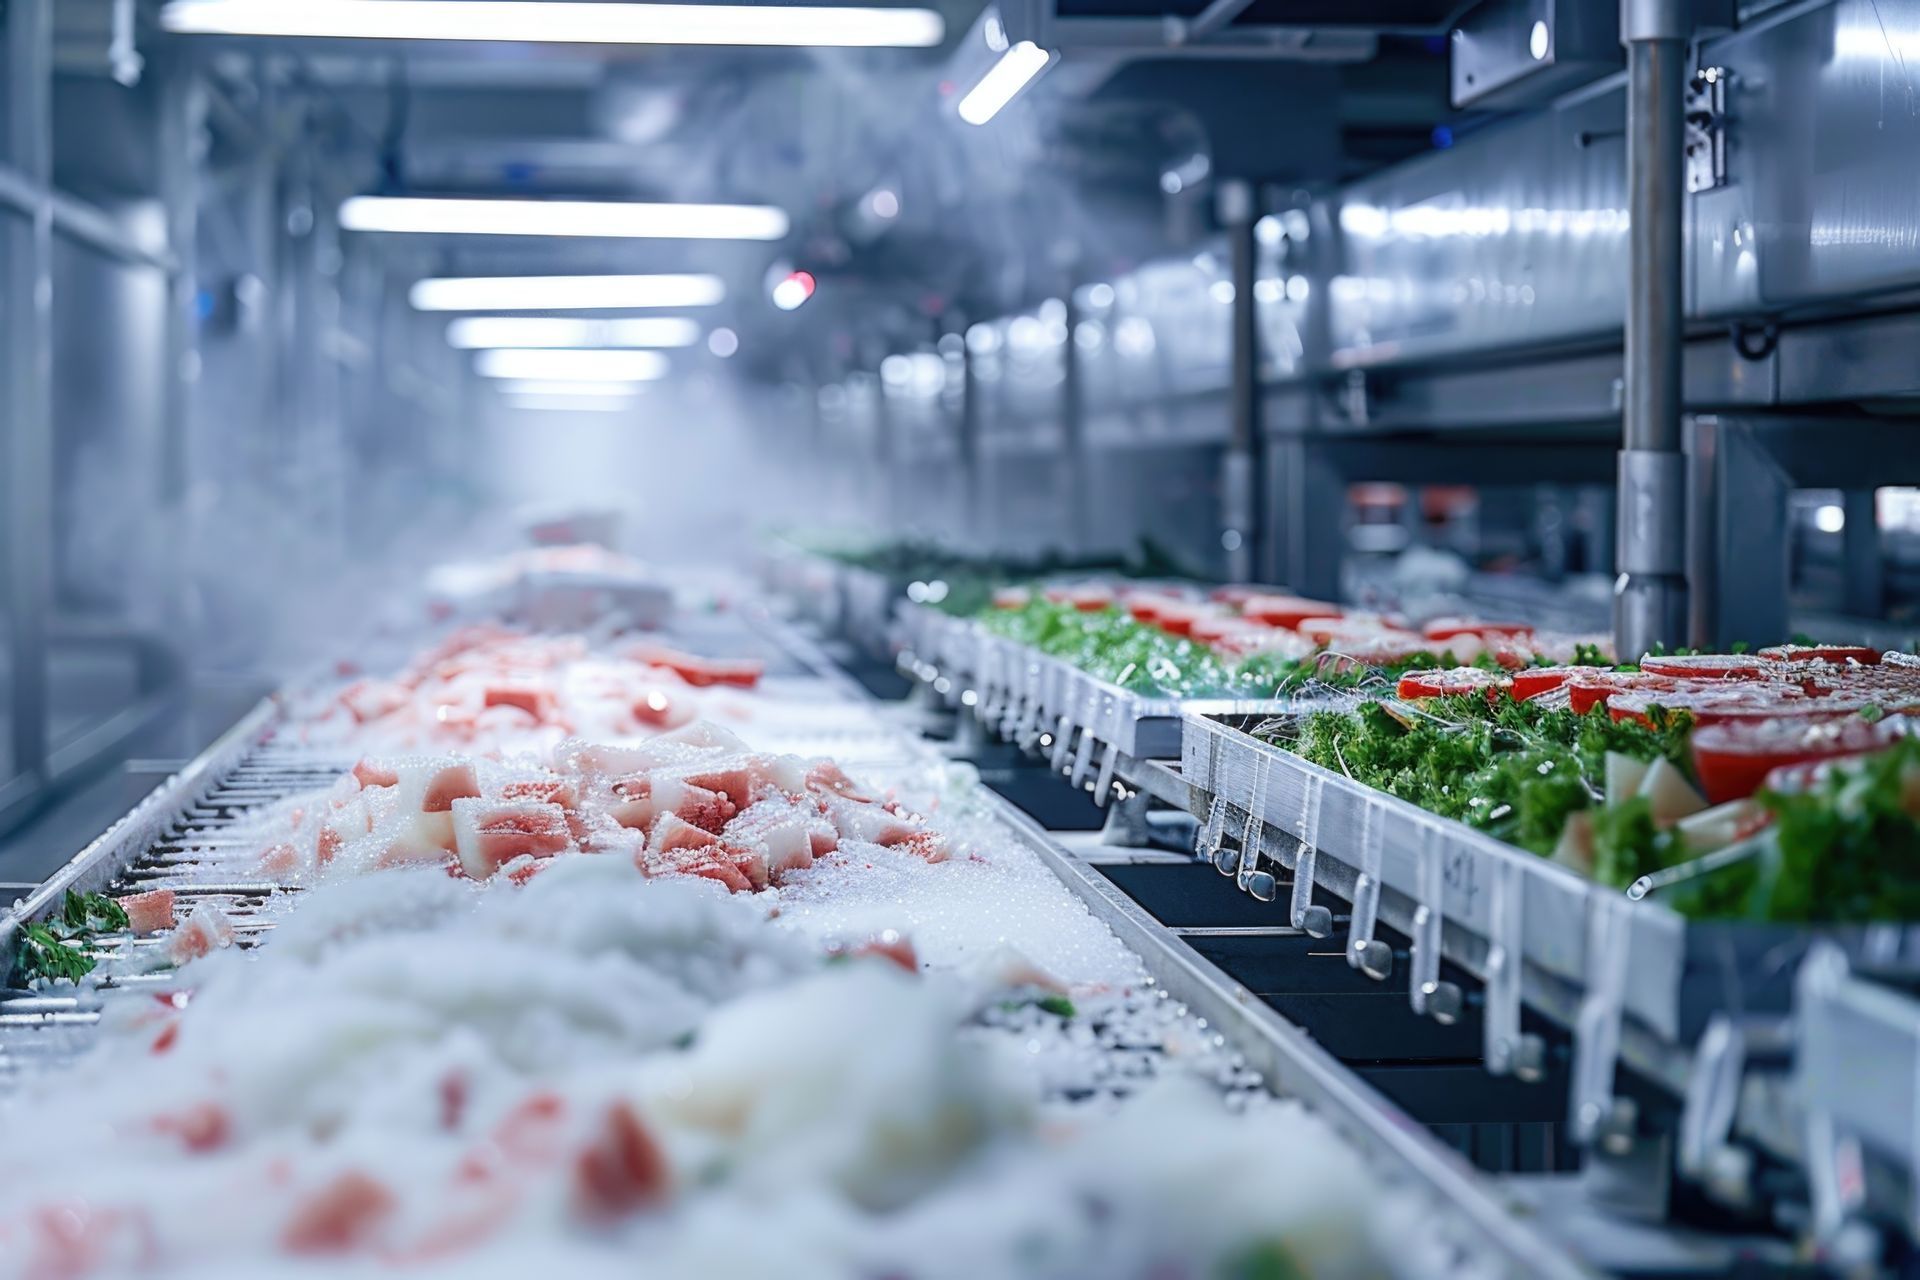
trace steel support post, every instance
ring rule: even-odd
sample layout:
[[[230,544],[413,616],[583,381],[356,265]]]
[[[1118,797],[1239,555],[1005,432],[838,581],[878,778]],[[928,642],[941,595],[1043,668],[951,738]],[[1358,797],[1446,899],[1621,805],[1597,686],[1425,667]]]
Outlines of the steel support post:
[[[962,495],[961,524],[969,547],[978,551],[985,543],[988,518],[984,506],[983,462],[980,425],[981,415],[981,385],[977,375],[973,346],[966,342],[963,330],[961,348],[962,384],[957,423],[959,476]]]
[[[1843,582],[1841,608],[1845,613],[1858,617],[1878,618],[1884,606],[1884,563],[1877,521],[1875,490],[1869,489],[1848,489],[1841,494],[1844,517],[1842,555]]]
[[[1083,383],[1084,371],[1076,336],[1081,317],[1073,288],[1067,288],[1064,300],[1065,345],[1062,357],[1061,403],[1064,477],[1062,488],[1065,505],[1067,549],[1084,554],[1094,549],[1090,501],[1092,462],[1086,439],[1086,400]]]
[[[1743,641],[1753,645],[1778,641],[1789,633],[1790,539],[1789,499],[1796,482],[1750,424],[1701,415],[1688,424],[1692,518],[1688,533],[1688,565],[1692,585],[1690,633],[1702,644],[1718,650]]]
[[[53,236],[51,82],[53,0],[8,0],[5,9],[4,87],[6,106],[3,160],[40,194],[25,214],[0,216],[0,290],[0,324],[4,324],[5,370],[4,471],[7,609],[11,666],[10,688],[12,772],[42,784],[49,776],[48,628],[53,594],[52,313],[52,240]]]
[[[1677,646],[1686,640],[1685,464],[1681,449],[1683,301],[1684,96],[1688,0],[1621,0],[1621,33],[1628,52],[1627,166],[1630,231],[1624,373],[1624,428],[1618,475],[1618,557],[1614,615],[1615,643],[1620,656],[1632,658],[1657,644]]]
[[[1274,507],[1282,555],[1277,574],[1289,589],[1308,597],[1332,601],[1339,597],[1341,568],[1346,547],[1345,516],[1346,475],[1324,442],[1308,435],[1275,439],[1270,443],[1275,490]]]
[[[175,53],[158,66],[160,103],[157,133],[159,192],[166,222],[168,248],[173,266],[169,275],[165,321],[165,355],[158,499],[170,525],[182,506],[193,471],[191,417],[193,386],[198,381],[196,240],[200,171],[206,147],[207,94],[195,64]]]
[[[1218,211],[1228,239],[1233,299],[1231,305],[1230,437],[1222,475],[1221,544],[1225,554],[1225,574],[1229,581],[1249,582],[1270,568],[1257,562],[1262,541],[1264,442],[1260,421],[1259,348],[1254,286],[1257,267],[1255,224],[1259,215],[1255,187],[1245,181],[1229,181],[1219,188]]]

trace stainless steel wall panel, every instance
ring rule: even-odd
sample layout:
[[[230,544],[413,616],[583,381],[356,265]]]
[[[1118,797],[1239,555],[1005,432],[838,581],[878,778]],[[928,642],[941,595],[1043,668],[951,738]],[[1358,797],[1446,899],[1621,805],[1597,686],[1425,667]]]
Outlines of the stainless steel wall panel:
[[[1347,369],[1604,336],[1618,331],[1625,308],[1626,229],[1623,97],[1617,77],[1539,113],[1471,136],[1447,151],[1433,153],[1347,186],[1338,199],[1337,217],[1345,268],[1331,280],[1331,365]]]
[[[1920,284],[1920,67],[1920,4],[1912,0],[1840,0],[1832,4],[1782,11],[1764,24],[1707,45],[1701,61],[1731,71],[1728,186],[1693,198],[1693,316],[1710,317],[1820,304]]]

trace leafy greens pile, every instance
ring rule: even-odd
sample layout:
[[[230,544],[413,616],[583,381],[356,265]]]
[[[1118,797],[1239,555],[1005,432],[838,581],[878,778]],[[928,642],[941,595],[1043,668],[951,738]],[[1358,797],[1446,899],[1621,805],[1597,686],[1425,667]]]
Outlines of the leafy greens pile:
[[[45,921],[29,923],[22,928],[16,974],[24,981],[36,978],[76,981],[93,970],[96,960],[84,947],[96,934],[128,928],[129,921],[123,909],[111,898],[99,893],[79,894],[70,889],[65,894],[60,912]]]
[[[1656,727],[1527,702],[1472,694],[1425,700],[1420,708],[1371,701],[1352,711],[1323,711],[1257,728],[1257,735],[1325,768],[1539,854],[1551,855],[1573,813],[1594,809],[1594,877],[1620,887],[1679,858],[1677,840],[1655,829],[1649,803],[1641,798],[1602,808],[1606,756],[1613,752],[1646,762],[1662,758],[1689,772],[1687,717],[1660,718]]]

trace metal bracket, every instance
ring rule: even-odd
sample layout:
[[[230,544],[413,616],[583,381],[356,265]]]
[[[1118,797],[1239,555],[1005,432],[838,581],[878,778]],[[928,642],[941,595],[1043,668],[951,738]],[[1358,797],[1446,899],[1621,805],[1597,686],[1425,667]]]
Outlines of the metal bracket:
[[[1410,1003],[1414,1013],[1430,1016],[1445,1026],[1455,1023],[1464,1004],[1459,985],[1439,978],[1444,922],[1445,878],[1434,824],[1422,823],[1418,875],[1418,900],[1413,920],[1411,956]]]
[[[1544,1070],[1545,1046],[1540,1037],[1523,1032],[1521,1018],[1524,941],[1524,880],[1518,866],[1504,860],[1495,867],[1490,896],[1490,944],[1486,965],[1484,1048],[1487,1070],[1496,1075],[1510,1074],[1525,1082],[1538,1081]]]
[[[1747,1037],[1741,1025],[1723,1013],[1713,1016],[1696,1047],[1692,1069],[1688,1078],[1677,1143],[1676,1162],[1681,1174],[1706,1187],[1718,1200],[1740,1208],[1751,1200],[1752,1161],[1750,1155],[1731,1144],[1747,1062]]]
[[[1392,972],[1393,954],[1391,946],[1374,938],[1381,887],[1384,836],[1383,821],[1377,814],[1376,806],[1368,805],[1364,811],[1361,839],[1361,866],[1355,882],[1347,952],[1350,966],[1378,980],[1385,980]]]
[[[1248,808],[1248,818],[1242,834],[1241,856],[1235,878],[1239,888],[1261,901],[1272,901],[1277,895],[1277,881],[1271,872],[1260,869],[1259,863],[1264,844],[1264,823],[1262,817],[1271,769],[1271,759],[1264,753],[1257,757]]]
[[[1332,913],[1327,907],[1313,905],[1323,779],[1315,775],[1307,780],[1303,798],[1299,848],[1296,860],[1290,906],[1290,923],[1314,938],[1325,938],[1332,931]]]
[[[1688,82],[1684,100],[1685,122],[1685,166],[1687,190],[1695,194],[1727,185],[1727,132],[1726,93],[1731,74],[1725,67],[1711,66],[1698,69]]]
[[[1597,889],[1590,897],[1586,991],[1576,1016],[1574,1042],[1572,1124],[1575,1141],[1616,1146],[1630,1145],[1636,1117],[1631,1103],[1614,1097],[1614,1084],[1623,1013],[1623,998],[1628,968],[1629,914],[1632,905],[1624,895]]]
[[[1105,808],[1112,794],[1113,784],[1120,752],[1116,744],[1106,743],[1104,752],[1094,787],[1093,799],[1097,807]]]
[[[1064,773],[1072,745],[1073,728],[1070,716],[1061,713],[1056,719],[1054,731],[1054,739],[1049,760],[1051,770],[1056,773]]]

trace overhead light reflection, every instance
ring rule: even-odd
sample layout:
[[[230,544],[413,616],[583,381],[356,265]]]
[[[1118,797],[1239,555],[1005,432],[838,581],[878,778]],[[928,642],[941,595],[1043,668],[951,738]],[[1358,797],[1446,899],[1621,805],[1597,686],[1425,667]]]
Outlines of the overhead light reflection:
[[[699,323],[681,317],[651,317],[608,320],[502,316],[475,316],[453,320],[448,327],[448,342],[457,349],[529,348],[680,348],[694,345],[702,337]]]
[[[788,233],[788,214],[772,206],[446,197],[354,196],[342,203],[339,218],[341,227],[349,231],[413,234],[747,240],[779,240]]]
[[[724,300],[727,291],[719,277],[705,274],[657,274],[649,275],[608,275],[433,278],[416,281],[409,294],[413,308],[429,311],[496,311],[613,310],[712,306]]]
[[[576,0],[172,0],[161,14],[163,28],[181,34],[542,43],[726,45],[816,47],[934,47],[946,36],[942,15],[930,9],[791,5],[580,2]]]
[[[1009,48],[958,103],[957,111],[963,121],[977,126],[986,124],[1031,83],[1051,62],[1054,55],[1030,41],[1020,41]]]
[[[654,351],[632,350],[529,349],[494,349],[480,352],[476,358],[476,372],[485,377],[522,380],[644,382],[664,377],[669,369],[668,359]]]

